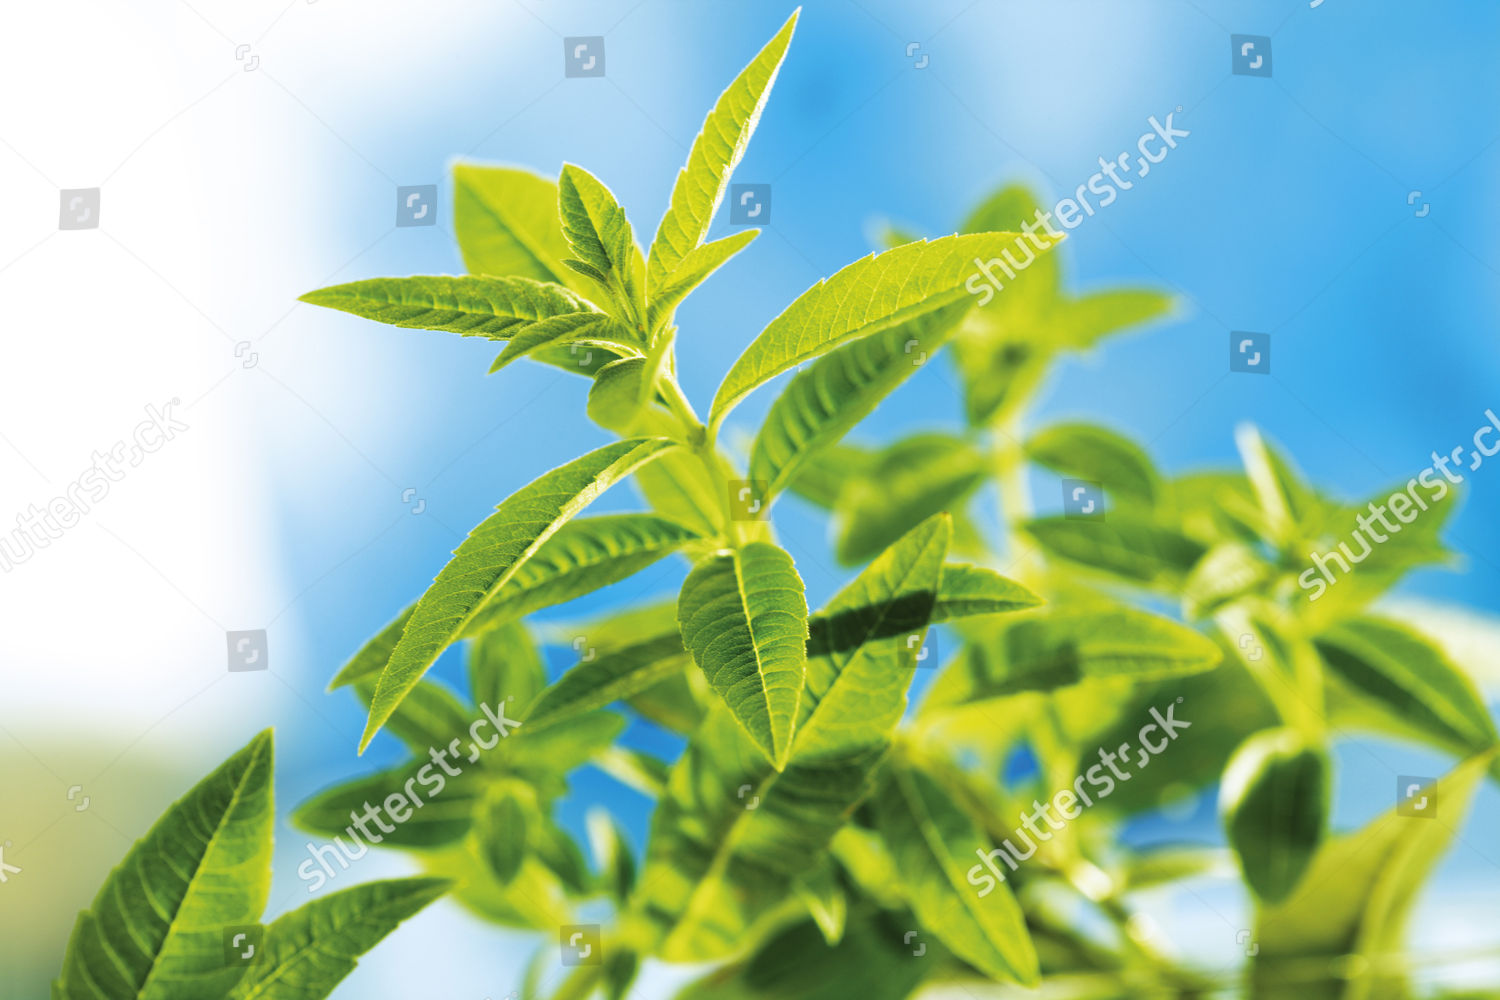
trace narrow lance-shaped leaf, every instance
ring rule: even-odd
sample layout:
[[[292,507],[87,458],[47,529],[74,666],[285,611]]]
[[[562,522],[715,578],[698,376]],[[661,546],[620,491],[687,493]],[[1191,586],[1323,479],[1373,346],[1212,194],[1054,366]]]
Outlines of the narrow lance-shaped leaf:
[[[569,601],[623,580],[700,537],[696,532],[672,521],[649,514],[619,514],[576,519],[561,527],[514,575],[474,617],[465,633],[471,637],[504,623],[517,620],[537,610]]]
[[[590,303],[563,286],[517,277],[451,276],[441,275],[398,278],[373,278],[328,287],[303,294],[301,300],[399,327],[443,331],[498,340],[513,338],[537,322],[568,314],[598,312]]]
[[[867,257],[848,266],[809,289],[768,325],[734,364],[717,391],[710,413],[709,429],[716,430],[730,409],[758,386],[797,365],[852,340],[875,334],[961,300],[981,276],[975,261],[984,263],[1025,238],[1009,232],[948,237],[910,244]]]
[[[638,340],[633,331],[613,318],[599,313],[582,312],[559,315],[530,325],[512,337],[491,365],[490,374],[497,372],[514,361],[549,350],[555,352],[567,349],[574,365],[585,348],[607,352],[613,356],[630,357],[639,355]],[[583,364],[576,367],[586,367],[591,359],[588,354],[582,354]]]
[[[606,186],[586,170],[573,164],[566,164],[559,178],[559,212],[565,237],[583,267],[574,269],[587,274],[619,295],[620,303],[639,321],[644,319],[643,263],[634,241],[633,230],[621,206]]]
[[[319,898],[273,922],[266,931],[262,953],[250,966],[251,970],[228,1000],[323,1000],[355,967],[359,959],[400,925],[447,891],[448,881],[435,878],[411,878],[367,883]]]
[[[667,211],[651,244],[648,268],[648,287],[655,298],[686,257],[702,243],[721,199],[755,129],[794,32],[800,7],[721,95],[690,150],[687,163],[676,180]]]
[[[183,997],[218,997],[229,993],[244,974],[247,966],[224,961],[224,931],[229,926],[258,924],[268,896],[272,829],[272,737],[264,731],[176,802],[111,872],[88,910],[79,913],[53,994],[54,1000],[172,1000]]]
[[[417,605],[380,678],[360,746],[361,753],[407,693],[438,656],[462,632],[486,601],[507,584],[548,538],[610,486],[673,445],[665,439],[631,439],[608,445],[547,473],[505,500],[460,546]]]
[[[747,246],[760,232],[755,229],[749,229],[693,249],[687,254],[661,287],[653,289],[649,308],[648,327],[655,331],[673,312],[683,299],[717,269]]]
[[[1086,423],[1062,423],[1047,427],[1035,433],[1024,445],[1029,459],[1062,475],[1101,482],[1109,496],[1135,498],[1149,502],[1155,499],[1159,486],[1159,478],[1151,460],[1141,448],[1128,439],[1106,428]]]
[[[637,694],[682,671],[686,655],[680,634],[674,633],[648,638],[621,648],[588,658],[571,669],[539,697],[524,720],[528,734]]]
[[[971,304],[960,301],[915,318],[876,335],[847,344],[817,360],[795,376],[772,405],[751,449],[749,478],[767,482],[766,497],[771,498],[790,482],[803,464],[815,458],[822,448],[839,440],[874,409],[891,392],[921,367],[946,341]]]
[[[677,613],[684,643],[707,678],[757,746],[780,768],[788,753],[804,684],[806,661],[807,613],[803,585],[789,554],[768,542],[752,542],[742,548],[712,556],[695,567],[683,584]]]
[[[987,898],[980,898],[966,878],[976,859],[990,846],[968,815],[947,797],[941,786],[926,774],[902,761],[893,761],[885,770],[885,779],[874,800],[876,824],[899,870],[906,898],[922,927],[967,961],[994,978],[1015,980],[1030,987],[1039,981],[1039,961],[1020,907],[1005,884],[997,884]]]

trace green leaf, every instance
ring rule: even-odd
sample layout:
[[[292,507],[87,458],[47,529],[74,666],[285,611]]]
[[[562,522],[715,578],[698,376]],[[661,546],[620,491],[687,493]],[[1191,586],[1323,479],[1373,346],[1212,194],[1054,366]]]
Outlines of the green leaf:
[[[744,154],[789,45],[798,18],[799,8],[720,96],[690,150],[687,163],[677,177],[667,211],[659,225],[650,249],[648,280],[652,299],[660,297],[692,252],[702,244],[734,169]]]
[[[595,710],[535,731],[530,731],[524,726],[501,743],[503,760],[510,769],[532,776],[546,777],[565,774],[587,763],[611,746],[625,726],[627,720],[616,712]]]
[[[882,551],[905,533],[911,525],[961,506],[964,500],[987,479],[989,471],[987,458],[966,441],[945,434],[931,433],[916,435],[891,445],[880,453],[868,474],[847,484],[838,501],[835,555],[844,565],[858,564]]]
[[[384,669],[416,606],[414,602],[369,641],[350,659],[329,684],[330,691],[379,674]]]
[[[1215,545],[1206,552],[1181,584],[1185,615],[1191,619],[1201,619],[1211,615],[1223,606],[1261,588],[1271,580],[1271,569],[1253,548],[1240,541],[1227,541]]]
[[[749,958],[711,971],[675,995],[677,1000],[906,1000],[945,958],[936,942],[931,943],[920,958],[913,956],[914,946],[902,942],[903,932],[892,928],[885,915],[866,906],[850,913],[846,930],[837,946],[829,947],[822,930],[810,919],[778,928],[756,946]]]
[[[492,375],[521,357],[535,356],[544,351],[560,352],[564,348],[568,349],[569,361],[573,366],[586,367],[592,360],[590,353],[595,350],[620,358],[638,357],[640,353],[634,332],[612,317],[591,311],[558,315],[530,325],[513,337],[493,362],[489,370]]]
[[[948,563],[943,570],[942,579],[931,619],[934,623],[964,618],[1022,610],[1040,605],[1042,600],[1026,588],[991,570],[966,564]]]
[[[1114,512],[1102,520],[1056,516],[1022,522],[1020,527],[1048,553],[1077,564],[1145,585],[1179,588],[1206,551],[1201,544],[1171,529],[1125,513]]]
[[[557,186],[552,180],[521,168],[456,164],[453,171],[455,232],[468,273],[498,277],[517,276],[569,285],[582,292],[582,284],[560,262],[571,253],[559,223]]]
[[[1220,789],[1220,809],[1230,846],[1234,849],[1247,883],[1260,899],[1273,904],[1286,898],[1295,888],[1309,866],[1326,830],[1331,781],[1327,756],[1321,749],[1305,743],[1295,729],[1279,728],[1258,733],[1241,746],[1230,761]]]
[[[747,926],[766,910],[780,905],[793,890],[791,880],[816,862],[869,790],[870,776],[884,758],[906,705],[906,693],[916,666],[916,645],[907,638],[922,635],[934,604],[950,533],[948,520],[940,516],[918,526],[844,588],[820,614],[826,625],[807,662],[807,680],[788,763],[780,773],[773,771],[732,724],[723,720],[724,710],[710,716],[676,766],[653,823],[645,886],[647,911],[664,927],[662,953],[669,960],[707,960],[737,949]]]
[[[268,897],[273,818],[272,791],[273,748],[270,732],[265,731],[207,776],[166,812],[108,876],[89,909],[79,913],[53,993],[55,1000],[174,1000],[191,997],[215,997],[227,995],[245,973],[246,965],[225,962],[224,932],[227,927],[258,924]]]
[[[399,327],[442,331],[499,340],[512,339],[540,321],[575,313],[597,314],[589,302],[562,286],[519,277],[437,276],[368,279],[324,288],[304,294],[301,300]]]
[[[387,723],[388,730],[419,757],[425,757],[429,748],[446,746],[455,737],[465,734],[473,720],[473,714],[446,687],[424,680],[413,687]],[[367,710],[373,698],[376,682],[373,677],[357,683],[355,690],[358,698]]]
[[[1314,638],[1315,645],[1328,669],[1361,698],[1366,699],[1405,726],[1412,727],[1436,740],[1442,748],[1469,754],[1492,747],[1500,740],[1494,721],[1473,682],[1434,644],[1402,624],[1383,618],[1367,617],[1340,624]]]
[[[470,692],[475,706],[489,706],[498,710],[502,704],[518,713],[526,711],[546,684],[546,672],[540,653],[527,628],[518,621],[513,620],[489,629],[469,642],[467,664]]]
[[[834,510],[844,488],[850,482],[870,474],[876,461],[876,454],[864,448],[842,443],[825,447],[820,453],[818,462],[803,463],[793,475],[787,485],[790,491],[805,500],[825,510]]]
[[[848,899],[837,879],[832,864],[825,861],[794,879],[793,888],[800,900],[804,903],[827,943],[832,947],[838,945],[843,936],[847,922]]]
[[[1034,987],[1040,980],[1038,958],[1027,929],[1025,917],[1007,885],[998,882],[988,898],[981,899],[965,877],[977,857],[988,852],[989,842],[962,809],[955,805],[933,779],[902,761],[892,761],[873,801],[876,825],[897,866],[908,902],[923,928],[964,959],[992,977]]]
[[[567,602],[628,578],[701,536],[678,523],[648,514],[620,514],[576,519],[562,526],[474,616],[465,634],[473,637],[502,624],[520,619],[535,611]]]
[[[500,884],[508,884],[516,878],[525,859],[528,834],[528,816],[531,811],[521,802],[516,791],[504,782],[492,789],[476,814],[473,831],[477,841],[478,852],[487,864],[490,873]]]
[[[675,630],[595,657],[591,649],[588,658],[571,669],[544,691],[524,719],[529,735],[546,727],[640,693],[681,671],[688,658],[680,635]]]
[[[1194,674],[1217,667],[1224,655],[1215,643],[1192,629],[1165,618],[1123,605],[1075,606],[1043,610],[1025,618],[1004,624],[966,647],[964,669],[928,698],[935,705],[949,705],[1031,691],[1048,691],[1093,679],[1125,678],[1138,682]]]
[[[718,390],[710,412],[709,428],[715,432],[730,409],[758,386],[793,367],[848,342],[882,332],[958,302],[971,294],[964,286],[980,277],[973,261],[995,256],[1015,240],[1014,234],[994,233],[948,237],[901,246],[857,261],[809,289],[768,325],[733,365]]]
[[[784,764],[791,741],[804,686],[806,663],[807,613],[803,585],[790,556],[770,543],[752,542],[745,547],[713,556],[699,563],[686,578],[679,597],[678,618],[684,645],[750,737],[778,769]]]
[[[380,678],[360,748],[361,752],[444,648],[461,635],[484,603],[498,593],[557,530],[609,487],[674,444],[663,439],[632,439],[609,444],[542,476],[501,503],[494,514],[472,531],[417,605]]]
[[[1099,482],[1110,497],[1138,499],[1148,503],[1153,502],[1158,494],[1159,478],[1153,464],[1144,451],[1128,439],[1105,428],[1087,423],[1061,423],[1039,430],[1025,444],[1026,455],[1034,462],[1065,476]]]
[[[593,806],[586,814],[586,828],[592,853],[602,880],[617,904],[627,904],[636,881],[635,861],[623,829],[615,818],[605,809]]]
[[[823,448],[838,441],[943,346],[971,304],[961,301],[834,350],[798,373],[774,402],[752,446],[748,477],[768,483],[764,497],[768,500],[785,487],[803,464],[818,456]]]
[[[393,824],[393,832],[376,832],[382,847],[427,849],[459,841],[469,832],[480,787],[478,772],[465,771],[455,778],[424,754],[422,759],[325,789],[297,807],[291,818],[294,826],[310,834],[337,839],[346,856],[361,857],[368,844],[352,818],[364,814],[369,806],[381,807],[387,797],[410,788],[422,804],[403,823]],[[315,859],[302,862],[309,873],[306,878],[337,876],[343,868],[317,870]]]
[[[644,263],[634,240],[633,230],[616,198],[605,185],[587,171],[573,164],[564,164],[559,180],[559,210],[563,232],[574,253],[594,273],[594,277],[617,295],[626,315],[641,321],[644,317]]]
[[[323,1000],[355,967],[359,959],[398,927],[445,893],[451,883],[437,878],[408,878],[367,883],[319,898],[273,922],[267,930],[261,955],[250,964],[250,971],[228,1000]]]
[[[1148,290],[1121,289],[1089,294],[1057,304],[1049,318],[1053,332],[1060,342],[1077,350],[1091,347],[1108,335],[1129,326],[1134,326],[1162,316],[1169,312],[1173,303],[1171,296]]]
[[[1292,988],[1299,1000],[1359,1000],[1410,995],[1398,985],[1401,974],[1376,958],[1406,951],[1402,944],[1406,922],[1419,890],[1461,827],[1474,790],[1495,758],[1491,751],[1466,760],[1424,793],[1436,806],[1427,818],[1388,811],[1357,832],[1326,841],[1296,891],[1281,904],[1260,909],[1253,938],[1260,948],[1252,966],[1252,996],[1260,1000],[1285,997]],[[1307,969],[1329,969],[1325,979],[1311,979]],[[1352,981],[1337,973],[1339,968],[1356,970]],[[1359,956],[1365,961],[1350,962],[1344,956]]]
[[[587,412],[590,419],[603,428],[625,435],[635,432],[642,412],[654,387],[647,359],[631,357],[612,362],[601,369],[588,395]]]
[[[666,279],[663,286],[652,290],[648,319],[648,329],[655,330],[665,324],[683,299],[717,269],[742,250],[759,234],[759,230],[749,229],[695,248],[689,252]]]
[[[1314,499],[1291,463],[1252,426],[1247,424],[1239,427],[1236,432],[1236,441],[1265,524],[1267,536],[1273,543],[1282,544],[1293,539],[1298,529],[1308,518],[1313,508]]]

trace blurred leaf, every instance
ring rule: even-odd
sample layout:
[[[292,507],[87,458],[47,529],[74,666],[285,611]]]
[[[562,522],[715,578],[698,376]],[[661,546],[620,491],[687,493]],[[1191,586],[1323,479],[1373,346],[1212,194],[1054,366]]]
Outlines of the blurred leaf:
[[[827,943],[831,946],[837,946],[843,936],[846,927],[848,904],[847,897],[836,879],[832,866],[825,861],[796,878],[793,883],[793,888],[799,899],[804,903]]]
[[[1314,643],[1326,666],[1355,692],[1404,725],[1428,734],[1443,748],[1467,754],[1493,747],[1500,739],[1493,720],[1474,683],[1433,644],[1409,628],[1389,619],[1366,617],[1344,623],[1315,637]]]
[[[903,1000],[943,958],[935,945],[926,949],[923,957],[913,957],[914,946],[902,942],[902,929],[881,915],[862,911],[850,916],[850,927],[837,946],[830,948],[814,921],[808,920],[779,929],[761,943],[748,959],[716,969],[675,995],[678,1000]]]
[[[1083,423],[1054,424],[1037,432],[1025,444],[1026,455],[1033,461],[1064,476],[1099,482],[1110,497],[1137,499],[1149,504],[1156,498],[1159,480],[1154,466],[1145,452],[1127,438],[1100,426]]]
[[[809,289],[768,325],[732,367],[717,391],[708,422],[711,432],[716,430],[730,409],[753,390],[779,374],[850,341],[866,337],[964,300],[971,293],[964,288],[965,280],[979,277],[973,269],[973,259],[993,256],[1015,239],[1014,234],[984,234],[948,237],[906,245],[859,260]]]
[[[624,717],[614,712],[598,710],[570,718],[534,732],[524,724],[502,743],[503,758],[508,766],[518,771],[545,774],[564,774],[588,762],[616,739],[625,725]]]
[[[1251,547],[1241,542],[1229,541],[1213,546],[1197,563],[1182,586],[1184,613],[1190,620],[1210,617],[1224,605],[1258,590],[1268,583],[1271,577],[1271,569]]]
[[[984,482],[989,473],[986,457],[964,440],[937,432],[909,437],[880,452],[869,474],[848,484],[838,500],[836,556],[843,565],[859,564],[879,553],[902,536],[914,524],[963,504],[964,499]]]
[[[470,830],[478,794],[483,790],[477,772],[461,772],[456,777],[435,762],[423,758],[385,771],[373,773],[326,789],[299,805],[290,817],[293,825],[302,831],[327,838],[336,838],[344,856],[362,857],[371,838],[364,836],[354,817],[367,816],[371,807],[381,811],[388,796],[402,795],[409,787],[420,807],[412,810],[410,816],[387,833],[376,828],[380,846],[413,849],[427,849],[460,841]],[[365,830],[372,820],[365,818]]]
[[[1084,295],[1057,305],[1050,319],[1056,336],[1061,342],[1078,349],[1089,348],[1111,333],[1161,317],[1169,311],[1172,304],[1171,296],[1150,290],[1122,289]]]
[[[1236,432],[1236,440],[1250,483],[1264,519],[1267,538],[1275,544],[1283,545],[1294,539],[1299,528],[1313,512],[1315,501],[1300,475],[1286,458],[1251,425],[1241,425]]]
[[[928,699],[946,705],[1031,691],[1047,691],[1092,679],[1125,678],[1138,682],[1198,673],[1216,667],[1224,657],[1218,647],[1203,635],[1174,621],[1122,605],[1074,606],[1043,610],[995,629],[986,639],[970,642],[961,672]]]
[[[1331,784],[1330,767],[1325,751],[1305,743],[1295,729],[1279,728],[1258,733],[1241,746],[1227,765],[1220,792],[1220,808],[1230,846],[1235,850],[1246,882],[1261,900],[1276,904],[1291,894],[1310,865],[1326,829]]]
[[[272,831],[272,737],[267,730],[217,768],[168,809],[106,879],[89,908],[78,915],[53,993],[54,1000],[124,1000],[227,995],[246,972],[247,965],[225,962],[224,928],[239,925],[257,925],[266,905],[270,879]]]
[[[647,406],[655,386],[650,365],[646,358],[623,358],[601,368],[588,395],[586,411],[590,419],[601,427],[622,435],[636,433],[642,418],[643,408]]]
[[[1179,587],[1204,553],[1203,547],[1193,540],[1170,529],[1118,512],[1112,512],[1107,520],[1056,516],[1026,521],[1020,527],[1048,553],[1074,563],[1142,584],[1174,589]]]
[[[658,798],[665,789],[669,771],[668,765],[659,759],[642,751],[625,747],[611,746],[600,751],[594,758],[593,763],[607,774],[644,795]]]
[[[608,445],[547,473],[502,502],[491,516],[469,534],[416,607],[379,680],[360,748],[361,752],[444,648],[460,635],[487,600],[497,594],[552,535],[608,487],[673,445],[663,439],[631,439]]]
[[[817,462],[801,464],[786,486],[790,491],[810,503],[827,510],[834,509],[844,486],[854,478],[868,475],[877,460],[873,453],[861,447],[841,443],[822,448]]]
[[[556,183],[523,168],[457,164],[453,169],[455,233],[468,273],[498,277],[517,276],[569,285],[582,293],[584,285],[559,262],[570,253],[558,220]]]
[[[1221,873],[1232,865],[1229,855],[1222,849],[1191,845],[1166,844],[1131,852],[1127,857],[1120,875],[1120,888],[1122,892],[1140,891],[1169,885],[1178,881]]]
[[[950,801],[939,785],[923,773],[901,761],[891,761],[885,769],[883,781],[874,799],[876,824],[895,861],[910,905],[922,927],[955,953],[990,976],[1035,987],[1040,981],[1037,956],[1027,931],[1025,917],[1006,884],[998,882],[989,898],[981,899],[964,877],[976,856],[986,853],[990,844],[965,813]]]
[[[507,782],[492,787],[476,813],[473,829],[479,855],[484,859],[491,875],[502,884],[508,884],[515,879],[525,858],[528,835],[528,809]]]
[[[593,807],[587,813],[586,826],[590,844],[602,882],[618,905],[625,906],[636,883],[636,864],[623,829],[610,813],[603,808]]]
[[[515,717],[528,710],[535,698],[546,685],[546,673],[540,652],[525,626],[519,622],[514,621],[490,629],[468,643],[468,676],[475,707],[487,705],[498,711],[502,706],[517,713]]]
[[[738,549],[716,555],[696,565],[683,584],[678,607],[678,618],[684,646],[748,734],[778,769],[786,762],[804,684],[806,667],[807,612],[803,585],[788,554],[770,543],[754,542]]]
[[[541,694],[523,721],[530,735],[543,728],[635,695],[682,671],[688,657],[680,634],[674,631],[599,655],[592,655],[572,668]]]
[[[772,404],[751,449],[749,479],[766,482],[765,499],[770,500],[788,484],[801,466],[820,457],[823,449],[839,440],[944,345],[971,304],[963,300],[946,307],[926,312],[874,335],[843,345],[800,370]]]
[[[1307,1000],[1362,1000],[1406,995],[1399,987],[1401,972],[1383,970],[1368,959],[1402,951],[1400,940],[1417,893],[1459,829],[1475,788],[1492,762],[1492,752],[1466,760],[1426,792],[1436,805],[1428,818],[1386,812],[1361,830],[1326,842],[1296,892],[1282,903],[1259,911],[1254,938],[1260,948],[1252,966],[1252,996],[1258,1000],[1285,997],[1289,988]],[[1332,963],[1327,978],[1310,981],[1305,973],[1311,959],[1329,962],[1347,955],[1365,956],[1350,981],[1336,975]]]
[[[799,12],[795,12],[723,92],[706,119],[689,152],[688,161],[676,179],[667,211],[660,223],[651,247],[648,274],[651,297],[660,297],[704,239],[723,195],[756,127],[794,32]]]

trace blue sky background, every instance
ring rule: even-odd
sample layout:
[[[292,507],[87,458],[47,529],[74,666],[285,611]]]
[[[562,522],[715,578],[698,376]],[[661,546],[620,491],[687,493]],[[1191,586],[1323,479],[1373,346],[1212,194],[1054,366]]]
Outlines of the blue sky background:
[[[1352,500],[1405,480],[1472,434],[1500,402],[1500,352],[1493,346],[1500,260],[1500,112],[1495,105],[1500,7],[1474,2],[1422,6],[1379,0],[1019,4],[977,0],[812,0],[737,180],[773,184],[771,224],[752,247],[707,283],[679,313],[681,379],[701,411],[730,363],[769,320],[808,285],[872,249],[871,228],[885,217],[932,236],[947,233],[998,184],[1025,179],[1052,201],[1076,187],[1171,111],[1191,136],[1117,201],[1074,230],[1062,252],[1073,291],[1146,284],[1178,295],[1176,315],[1062,364],[1046,382],[1033,423],[1071,416],[1112,424],[1143,443],[1167,472],[1234,463],[1233,427],[1252,420],[1285,446],[1312,480]],[[551,176],[567,161],[582,164],[614,188],[643,239],[653,231],[690,143],[714,98],[792,10],[763,0],[532,0],[495,4],[236,4],[224,2],[143,7],[140,21],[188,105],[157,138],[214,193],[211,238],[173,240],[196,201],[157,215],[119,213],[206,272],[198,280],[151,257],[182,293],[253,344],[271,383],[237,375],[219,392],[248,448],[256,498],[223,514],[230,524],[253,513],[278,596],[242,594],[241,606],[266,607],[229,627],[269,623],[279,686],[241,712],[220,705],[221,726],[175,768],[196,775],[267,723],[278,726],[281,812],[324,785],[395,759],[395,742],[383,736],[362,760],[351,754],[363,717],[352,696],[322,692],[338,665],[428,583],[466,532],[507,495],[547,469],[608,440],[582,414],[587,382],[537,365],[485,376],[493,351],[481,342],[388,328],[292,302],[304,290],[361,277],[462,271],[451,233],[451,164],[458,159],[527,165]],[[1447,540],[1466,557],[1462,571],[1415,573],[1402,593],[1495,612],[1500,594],[1500,463],[1476,471]],[[416,922],[413,933],[475,958],[444,972],[449,991],[515,988],[524,953],[518,937],[495,959],[492,932],[449,912]],[[952,372],[929,365],[856,431],[859,441],[959,423]],[[1446,763],[1407,748],[1345,753],[1337,819],[1354,824],[1389,804],[1389,768],[1430,775]],[[777,507],[777,525],[817,601],[840,585],[821,517],[790,500]],[[1450,925],[1500,880],[1491,855],[1456,849],[1441,886]],[[670,562],[548,619],[675,592],[682,568]],[[441,225],[392,230],[394,185],[438,184]],[[1229,330],[1271,333],[1271,377],[1227,372]],[[563,36],[605,35],[607,77],[563,79]],[[339,995],[360,996],[372,983],[427,982],[394,947],[376,954]],[[1274,77],[1231,76],[1231,32],[1272,36]],[[585,774],[569,813],[594,800],[618,806],[639,833],[646,814],[641,798]],[[303,838],[281,827],[275,899],[293,904]],[[253,38],[263,66],[209,91],[239,39]],[[45,122],[7,136],[51,174]],[[766,388],[736,410],[729,431],[750,432],[776,392]],[[1212,808],[1140,835],[1212,834]],[[1470,828],[1475,844],[1500,818],[1496,792],[1486,788]],[[1162,900],[1167,923],[1202,923],[1190,900]],[[105,185],[106,213],[134,180],[128,169]],[[1232,889],[1204,890],[1226,914],[1244,912]],[[618,488],[596,510],[632,509],[632,490]],[[1222,924],[1198,941],[1232,959]],[[400,869],[399,861],[367,859],[361,877]],[[410,487],[427,505],[412,517],[399,498]],[[457,680],[452,655],[436,674]],[[170,722],[156,734],[170,752]]]

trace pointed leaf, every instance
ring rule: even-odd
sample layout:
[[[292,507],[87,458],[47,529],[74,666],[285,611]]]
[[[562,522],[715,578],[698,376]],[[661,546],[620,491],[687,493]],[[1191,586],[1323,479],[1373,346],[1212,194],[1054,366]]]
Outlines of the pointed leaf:
[[[1149,456],[1132,441],[1103,427],[1085,423],[1059,423],[1038,431],[1025,444],[1027,458],[1064,476],[1100,482],[1109,496],[1136,498],[1149,503],[1154,500],[1158,491],[1159,478]]]
[[[494,596],[560,527],[615,483],[674,444],[663,439],[631,439],[605,446],[540,477],[501,503],[494,514],[470,533],[418,603],[379,680],[366,729],[360,744],[361,752],[440,653],[459,636],[487,600]]]
[[[1019,526],[1048,553],[1082,566],[1145,585],[1176,589],[1184,585],[1186,578],[1207,551],[1202,544],[1169,528],[1158,525],[1142,517],[1116,512],[1101,520],[1056,516],[1025,521]]]
[[[586,367],[591,360],[588,349],[592,348],[620,357],[636,356],[640,354],[634,332],[608,315],[592,312],[564,313],[532,324],[512,337],[491,365],[490,374],[497,372],[514,361],[547,350],[559,352],[566,348],[571,362],[580,367]],[[576,364],[581,358],[583,365]]]
[[[109,875],[88,910],[79,913],[52,996],[58,1000],[173,1000],[180,998],[222,996],[230,992],[245,973],[246,966],[224,961],[224,930],[232,926],[258,924],[268,897],[273,815],[271,783],[273,750],[268,730],[209,774],[164,814]]]
[[[845,345],[820,358],[797,374],[773,403],[751,449],[750,479],[767,482],[766,499],[780,492],[804,464],[818,456],[823,448],[839,440],[941,348],[971,305],[962,301],[927,313],[877,334]]]
[[[659,288],[653,288],[648,317],[648,328],[655,330],[666,321],[685,297],[715,271],[749,244],[760,232],[755,229],[749,229],[695,248],[687,254]]]
[[[1326,830],[1331,781],[1328,758],[1320,749],[1305,744],[1294,729],[1280,728],[1259,733],[1243,744],[1227,766],[1220,791],[1220,807],[1229,843],[1237,855],[1245,880],[1260,899],[1273,904],[1286,898],[1296,887],[1311,862]]]
[[[644,266],[634,240],[633,230],[616,198],[605,185],[587,171],[573,164],[565,164],[559,179],[559,212],[565,237],[584,267],[576,269],[619,294],[621,304],[634,312],[637,320],[644,319]]]
[[[379,674],[384,669],[416,606],[414,602],[371,639],[350,659],[329,684],[330,691]]]
[[[788,554],[770,543],[754,542],[736,550],[715,555],[698,564],[683,583],[677,615],[685,647],[748,734],[779,770],[789,749],[804,685],[806,664],[807,614],[803,584]]]
[[[292,825],[307,833],[336,840],[335,849],[343,847],[342,857],[359,858],[370,848],[367,840],[354,820],[371,805],[383,802],[394,790],[412,788],[421,803],[404,822],[394,825],[391,832],[375,831],[383,848],[429,849],[461,840],[469,831],[482,788],[479,770],[462,772],[454,778],[424,753],[421,759],[325,789],[298,806],[292,816]],[[333,878],[344,872],[343,858],[335,857],[336,865],[319,856],[303,861],[298,871],[305,869],[304,879]]]
[[[936,514],[960,509],[967,497],[989,478],[987,458],[967,441],[941,433],[923,433],[897,442],[880,453],[869,473],[846,484],[836,507],[837,522],[836,557],[845,565],[860,563],[878,554],[904,534],[912,526]]]
[[[964,959],[994,978],[1035,986],[1039,981],[1039,962],[1021,909],[1005,883],[997,884],[987,898],[980,898],[966,879],[976,857],[988,853],[989,843],[966,813],[950,800],[937,781],[902,761],[893,761],[885,770],[885,779],[874,800],[876,824],[897,866],[909,904],[923,928]]]
[[[517,276],[568,285],[581,292],[584,288],[560,262],[571,253],[559,223],[557,186],[552,180],[522,168],[457,164],[453,169],[455,233],[468,273],[498,277]]]
[[[448,881],[434,878],[408,878],[367,883],[317,899],[275,921],[266,931],[263,954],[252,963],[250,973],[228,1000],[323,1000],[355,967],[359,958],[411,917],[447,891]]]
[[[620,514],[576,519],[561,527],[476,614],[465,632],[472,637],[499,625],[525,617],[535,611],[567,602],[630,577],[701,536],[683,525],[649,514]]]
[[[491,621],[484,633],[469,641],[467,671],[474,706],[489,706],[498,710],[503,703],[516,719],[527,709],[546,685],[546,670],[537,647],[525,625],[515,619],[498,624]],[[517,576],[532,566],[529,562]],[[501,589],[502,599],[508,586]],[[550,542],[562,535],[561,531]]]
[[[644,640],[581,662],[567,672],[538,698],[524,720],[529,734],[548,726],[633,696],[681,672],[688,658],[680,633],[674,632]]]
[[[970,294],[964,284],[980,277],[974,262],[994,257],[1020,237],[1015,234],[989,233],[949,237],[906,245],[859,260],[809,289],[768,325],[732,367],[717,391],[710,415],[709,428],[715,431],[729,410],[755,388],[779,374],[851,340],[876,334],[957,302]]]
[[[668,207],[651,245],[648,271],[649,287],[653,297],[658,296],[687,256],[702,244],[717,208],[754,131],[793,35],[799,12],[794,12],[784,25],[720,96],[689,152],[688,162],[677,177]]]
[[[324,288],[304,294],[301,300],[399,327],[451,332],[466,336],[482,336],[494,340],[505,340],[520,334],[536,322],[567,314],[597,312],[591,304],[563,286],[518,277],[438,276],[368,279]]]

